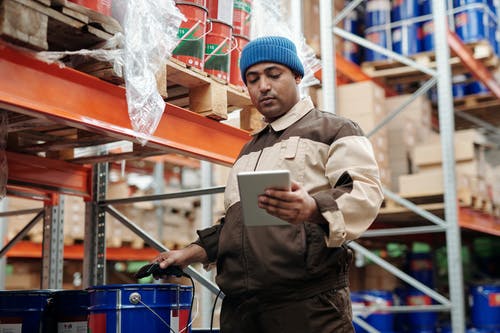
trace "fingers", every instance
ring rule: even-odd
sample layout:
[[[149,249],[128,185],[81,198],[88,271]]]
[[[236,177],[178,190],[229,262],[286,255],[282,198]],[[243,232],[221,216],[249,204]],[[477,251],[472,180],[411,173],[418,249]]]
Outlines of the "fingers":
[[[161,253],[151,261],[154,262],[159,263],[161,268],[165,268],[171,265],[175,264],[176,260],[175,259],[175,255],[174,251],[171,251],[167,252],[163,252]]]
[[[268,213],[291,223],[300,223],[308,220],[317,208],[314,200],[300,184],[294,181],[292,181],[291,191],[288,191],[276,189],[266,189],[265,194],[259,196],[258,201],[259,207],[266,210]]]

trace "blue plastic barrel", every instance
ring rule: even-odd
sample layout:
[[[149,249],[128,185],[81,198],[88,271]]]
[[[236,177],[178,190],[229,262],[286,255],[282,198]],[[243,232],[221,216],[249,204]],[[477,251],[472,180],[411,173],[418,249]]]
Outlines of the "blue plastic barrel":
[[[360,49],[358,44],[352,42],[347,40],[343,41],[343,56],[347,59],[356,64],[360,64]],[[360,30],[360,26],[358,18],[358,14],[356,11],[352,11],[344,20],[343,26],[345,31],[355,34],[359,34]]]
[[[388,33],[386,27],[372,27],[374,28],[369,28],[365,30],[365,38],[370,41],[382,47],[388,48]],[[377,52],[367,48],[365,50],[365,61],[375,61],[387,59],[387,57]]]
[[[456,7],[464,6],[472,4],[487,4],[489,0],[454,0],[453,2],[453,6]]]
[[[494,16],[490,11],[489,16],[490,14],[490,18],[488,21],[488,40],[495,54],[498,53],[497,47],[498,49],[497,39],[498,17]]]
[[[421,28],[422,34],[421,47],[422,51],[433,51],[435,50],[434,39],[434,22],[433,20],[423,21]]]
[[[403,55],[408,56],[412,55],[421,51],[421,46],[419,26],[417,23],[412,23],[410,21],[406,22],[402,22],[399,26],[392,28],[392,49],[393,51]]]
[[[368,0],[366,5],[365,20],[365,25],[367,28],[390,23],[391,19],[390,12],[391,14],[391,5],[389,0]]]
[[[18,290],[16,291],[0,291],[0,332],[7,332],[31,333],[35,332],[46,333],[51,333],[55,332],[54,299],[54,290]]]
[[[407,317],[409,326],[416,331],[411,332],[419,332],[423,333],[428,331],[431,332],[435,331],[438,321],[438,312],[420,311],[417,312],[409,312]],[[405,305],[418,306],[432,305],[433,301],[432,301],[431,297],[420,291],[412,288],[407,290],[405,298]]]
[[[423,0],[419,1],[419,14],[420,16],[427,15],[432,13],[432,5],[431,0]]]
[[[434,287],[434,279],[433,260],[431,252],[410,252],[408,255],[409,275],[410,275],[427,286]]]
[[[350,295],[352,308],[353,310],[353,314],[355,314],[360,311],[364,311],[363,310],[365,306],[364,300],[365,300],[364,296],[362,292],[351,292]],[[353,322],[353,325],[356,333],[366,333],[366,331],[362,327],[357,324]],[[365,320],[367,318],[365,318],[361,316],[360,315],[361,319]]]
[[[392,3],[391,15],[391,19],[393,22],[402,20],[409,19],[419,16],[419,0],[393,0]]]
[[[475,285],[470,288],[471,298],[471,321],[473,327],[483,329],[500,329],[500,282],[492,284],[481,284]]]
[[[487,93],[490,91],[489,90],[482,82],[475,80],[470,82],[467,85],[466,91],[468,95],[476,94]]]
[[[155,333],[184,330],[190,321],[189,314],[191,302],[192,288],[187,286],[180,286],[176,284],[124,284],[122,285],[114,285],[96,286],[88,288],[90,297],[89,318],[89,330],[93,333],[133,333],[142,332]]]
[[[468,93],[468,88],[467,90],[468,85],[466,76],[464,75],[457,75],[452,78],[452,93],[454,98],[460,98],[466,96]]]
[[[375,328],[382,332],[393,332],[394,328],[394,317],[393,313],[385,311],[376,311],[373,313],[366,317],[366,322]],[[365,303],[368,308],[368,310],[371,306],[374,310],[378,306],[392,306],[394,303],[393,296],[392,292],[388,291],[380,290],[368,290],[364,291],[365,299]]]
[[[57,333],[76,332],[88,332],[88,310],[90,298],[87,290],[61,290],[54,293],[55,312],[57,329]]]
[[[483,40],[489,40],[489,21],[490,19],[488,10],[486,5],[477,4],[473,4],[467,6],[455,13],[454,17],[455,23],[455,29],[458,36],[466,43],[477,42]]]

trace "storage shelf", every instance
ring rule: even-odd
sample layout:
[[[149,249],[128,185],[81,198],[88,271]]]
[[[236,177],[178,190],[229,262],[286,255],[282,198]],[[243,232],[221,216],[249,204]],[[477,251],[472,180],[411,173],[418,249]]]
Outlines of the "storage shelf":
[[[459,207],[458,214],[458,223],[463,228],[497,236],[500,236],[500,218],[494,216],[488,213],[467,207]],[[385,228],[433,225],[428,221],[414,212],[402,206],[397,207],[382,208],[375,222],[374,226],[376,229]],[[426,210],[439,217],[444,218],[444,203],[440,202],[436,203],[430,203],[419,205],[419,208]]]
[[[0,42],[0,105],[4,109],[40,120],[48,120],[55,124],[63,125],[80,130],[94,133],[94,140],[87,143],[89,146],[99,142],[95,134],[105,138],[108,142],[122,140],[137,142],[136,137],[148,141],[144,147],[138,147],[137,156],[158,155],[173,152],[228,165],[233,162],[243,144],[250,139],[248,132],[226,125],[168,103],[155,134],[148,136],[132,130],[126,104],[125,89],[69,68],[60,68],[56,65],[49,65],[38,60],[26,52],[17,50],[5,43]],[[78,145],[78,140],[74,140],[74,144]]]

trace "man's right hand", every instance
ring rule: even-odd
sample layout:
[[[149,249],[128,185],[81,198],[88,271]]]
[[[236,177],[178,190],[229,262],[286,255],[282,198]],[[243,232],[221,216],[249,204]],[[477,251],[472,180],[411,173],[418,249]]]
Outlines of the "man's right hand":
[[[164,251],[157,256],[151,261],[159,263],[161,268],[165,268],[169,266],[174,265],[181,267],[183,269],[191,264],[199,262],[201,263],[205,263],[208,261],[208,257],[204,249],[200,246],[196,244],[192,244],[182,249],[178,250]]]

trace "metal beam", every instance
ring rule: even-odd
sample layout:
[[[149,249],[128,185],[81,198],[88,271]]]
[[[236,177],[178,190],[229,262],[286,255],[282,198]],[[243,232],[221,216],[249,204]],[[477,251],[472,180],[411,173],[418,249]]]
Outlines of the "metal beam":
[[[57,205],[52,205],[46,204],[44,208],[43,240],[42,249],[42,265],[41,288],[44,289],[62,289],[64,257],[63,256],[64,243],[63,224],[64,213],[63,209],[64,205],[64,196],[60,196]]]
[[[445,306],[449,308],[451,307],[451,303],[448,299],[414,278],[410,276],[385,260],[381,258],[356,242],[351,242],[347,245],[350,247],[356,252],[366,257],[383,268],[409,284],[414,287],[428,295],[435,300]]]
[[[225,191],[225,186],[218,186],[209,188],[202,189],[190,190],[172,193],[165,194],[144,196],[119,199],[115,199],[103,200],[99,202],[99,205],[105,206],[106,205],[114,205],[132,203],[139,202],[152,201],[173,199],[189,197],[211,194],[221,193]]]
[[[138,226],[117,210],[111,206],[106,206],[105,211],[114,217],[140,237],[149,245],[153,248],[157,249],[159,252],[170,251],[164,245],[157,241],[144,231]],[[210,290],[213,294],[217,295],[220,291],[218,287],[211,281],[206,278],[195,269],[189,266],[183,270],[188,274],[194,279],[196,280],[205,287]],[[224,297],[223,292],[220,297]]]
[[[406,65],[421,71],[426,74],[432,76],[436,76],[437,72],[434,70],[418,63],[407,57],[401,55],[395,52],[391,51],[386,48],[374,43],[367,40],[352,33],[346,31],[337,27],[333,27],[333,32],[337,35],[345,39],[353,42],[364,47],[375,51],[399,62]]]
[[[8,186],[16,186],[39,190],[47,192],[52,192],[77,196],[90,197],[91,193],[91,182],[92,168],[88,166],[84,166],[70,163],[63,161],[10,152],[6,152],[9,173],[8,174]]]
[[[320,42],[322,58],[321,62],[323,75],[322,80],[322,89],[324,108],[326,112],[336,113],[336,82],[335,84],[336,77],[335,72],[334,41],[334,37],[331,31],[332,27],[331,14],[333,9],[332,4],[332,0],[319,0],[320,12]]]
[[[1,258],[6,255],[9,250],[18,242],[22,240],[34,226],[44,215],[44,210],[39,210],[38,214],[31,220],[31,221],[27,223],[23,229],[0,250],[0,258]]]
[[[451,312],[452,332],[465,332],[465,318],[462,261],[461,253],[462,249],[460,228],[458,220],[458,204],[456,189],[454,137],[455,126],[452,91],[452,74],[449,62],[450,57],[449,42],[449,28],[445,19],[446,10],[444,1],[431,1],[434,18],[434,40],[438,78],[438,101],[439,125],[442,154],[443,180],[445,212],[445,218],[447,222],[446,238],[447,248],[449,291],[452,305]]]

